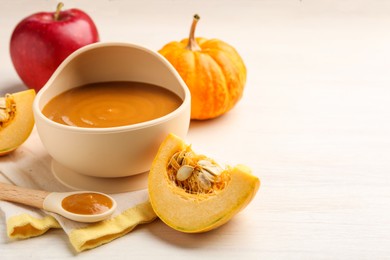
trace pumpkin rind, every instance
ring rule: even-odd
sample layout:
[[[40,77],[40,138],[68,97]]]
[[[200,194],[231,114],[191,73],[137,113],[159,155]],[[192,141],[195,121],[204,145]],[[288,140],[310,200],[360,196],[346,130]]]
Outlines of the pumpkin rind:
[[[204,232],[218,227],[228,222],[231,218],[248,205],[255,195],[260,185],[260,181],[256,176],[252,175],[248,167],[240,165],[228,169],[230,176],[230,180],[224,188],[214,193],[200,196],[197,194],[190,194],[178,187],[168,178],[166,168],[173,154],[188,147],[182,140],[171,134],[162,143],[150,170],[148,182],[149,195],[152,207],[161,220],[171,227],[177,230],[188,233],[195,233]]]
[[[227,112],[235,106],[242,96],[246,80],[246,67],[241,57],[233,47],[225,42],[217,39],[212,39],[208,40],[201,37],[193,38],[201,50],[192,50],[188,48],[190,39],[184,39],[179,42],[175,41],[167,44],[159,51],[176,69],[189,88],[192,95],[191,118],[201,120],[215,118]]]

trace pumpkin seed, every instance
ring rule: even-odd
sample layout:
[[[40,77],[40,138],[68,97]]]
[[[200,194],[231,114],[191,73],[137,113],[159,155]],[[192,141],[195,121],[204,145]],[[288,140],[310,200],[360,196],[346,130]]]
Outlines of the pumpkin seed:
[[[9,117],[8,113],[3,109],[0,109],[0,122],[4,122],[8,121]]]
[[[4,97],[0,97],[0,109],[6,109],[7,108],[6,103],[6,99]]]
[[[177,180],[180,181],[184,181],[188,179],[192,174],[195,168],[189,165],[182,165],[177,172],[176,177]]]
[[[205,170],[214,176],[219,175],[223,172],[223,169],[218,165],[212,163],[211,161],[207,160],[200,160],[199,159],[198,164],[201,168]]]
[[[208,160],[203,159],[201,160],[200,160],[196,163],[201,167],[205,167],[212,166],[212,162]]]
[[[0,123],[2,123],[6,122],[10,119],[13,107],[12,106],[11,100],[9,99],[7,95],[4,97],[0,97]]]
[[[211,187],[211,182],[208,174],[204,172],[200,171],[198,175],[198,179],[200,187],[205,190],[209,190]]]
[[[187,192],[193,194],[209,193],[213,191],[213,189],[222,189],[225,181],[223,174],[224,170],[213,160],[203,155],[194,154],[189,148],[176,152],[171,158],[168,164],[169,174],[169,178],[179,187],[183,189]]]
[[[214,182],[216,177],[214,175],[207,171],[203,169],[200,170],[202,171],[200,171],[202,175],[212,182]]]

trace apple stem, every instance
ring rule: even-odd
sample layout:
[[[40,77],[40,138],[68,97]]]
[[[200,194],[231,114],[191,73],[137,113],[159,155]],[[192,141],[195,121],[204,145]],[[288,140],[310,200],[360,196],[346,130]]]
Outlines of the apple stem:
[[[193,51],[200,51],[201,49],[197,42],[196,43],[195,32],[196,26],[200,18],[201,17],[197,14],[196,13],[193,17],[193,21],[191,27],[189,37],[188,44],[186,47],[186,49]]]
[[[56,8],[56,11],[54,15],[54,20],[57,21],[60,19],[60,12],[62,8],[64,5],[62,2],[59,2]]]

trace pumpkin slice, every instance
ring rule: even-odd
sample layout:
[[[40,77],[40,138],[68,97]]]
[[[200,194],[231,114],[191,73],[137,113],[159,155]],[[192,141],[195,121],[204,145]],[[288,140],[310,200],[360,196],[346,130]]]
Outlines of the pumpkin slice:
[[[171,133],[161,145],[151,167],[148,179],[149,195],[152,207],[161,220],[174,229],[188,233],[196,233],[208,231],[218,227],[229,221],[234,215],[247,206],[254,197],[260,185],[260,180],[252,174],[249,168],[243,165],[222,169],[214,160],[203,155],[199,155],[193,152],[190,146],[185,144],[181,139]]]
[[[12,94],[7,94],[0,98],[0,156],[5,155],[11,152],[21,145],[29,136],[34,126],[34,118],[32,108],[33,101],[35,97],[35,91],[32,89],[23,91]]]

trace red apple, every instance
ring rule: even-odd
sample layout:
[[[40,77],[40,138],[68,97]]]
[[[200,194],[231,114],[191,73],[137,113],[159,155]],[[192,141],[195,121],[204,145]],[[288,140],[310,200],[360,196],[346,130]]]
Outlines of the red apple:
[[[99,41],[99,37],[97,29],[92,19],[83,11],[76,9],[72,9],[61,11],[63,4],[59,2],[56,12],[40,12],[27,17],[20,22],[15,28],[11,37],[10,46],[10,53],[12,61],[17,73],[25,84],[29,87],[39,91],[48,80],[56,69],[65,58],[73,52],[83,46]]]

